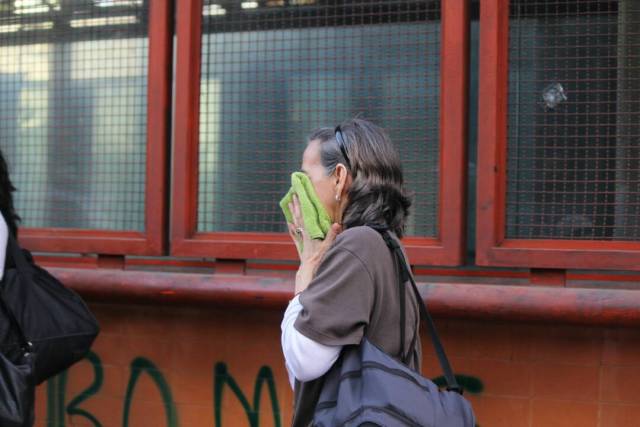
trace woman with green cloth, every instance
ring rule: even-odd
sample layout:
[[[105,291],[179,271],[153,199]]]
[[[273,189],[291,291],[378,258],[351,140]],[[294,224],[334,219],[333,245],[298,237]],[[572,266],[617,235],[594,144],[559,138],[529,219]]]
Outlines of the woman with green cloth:
[[[405,342],[399,343],[400,299],[397,282],[398,276],[392,254],[379,233],[367,225],[386,225],[396,241],[402,237],[410,201],[405,190],[399,156],[386,133],[373,123],[359,118],[346,121],[335,129],[321,128],[311,133],[302,161],[302,172],[292,175],[292,189],[281,202],[292,238],[298,248],[300,263],[295,280],[295,297],[290,301],[281,325],[281,343],[291,383],[295,391],[294,427],[310,426],[322,384],[322,377],[337,359],[343,346],[359,344],[364,337],[395,358],[408,351],[408,366],[419,373],[421,364],[420,340],[416,339],[420,317],[417,302],[410,286],[405,287],[406,307]]]

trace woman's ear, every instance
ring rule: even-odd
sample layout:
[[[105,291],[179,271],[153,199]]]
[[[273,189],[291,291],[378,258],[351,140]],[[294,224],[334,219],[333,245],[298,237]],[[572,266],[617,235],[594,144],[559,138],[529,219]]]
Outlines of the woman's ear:
[[[335,169],[335,186],[336,200],[338,201],[343,197],[343,193],[346,189],[349,174],[346,168],[343,164],[339,163],[338,164]]]

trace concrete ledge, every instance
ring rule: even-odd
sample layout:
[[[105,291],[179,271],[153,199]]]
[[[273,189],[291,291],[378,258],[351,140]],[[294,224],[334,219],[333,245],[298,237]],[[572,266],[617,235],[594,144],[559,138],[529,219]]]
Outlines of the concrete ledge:
[[[418,284],[433,317],[444,317],[543,322],[606,326],[640,326],[640,291],[630,290],[573,288],[558,287],[461,284]],[[169,304],[211,306],[246,307],[269,309],[284,309],[288,301],[293,295],[293,279],[238,275],[174,273],[99,269],[49,268],[50,272],[90,301],[136,304]]]

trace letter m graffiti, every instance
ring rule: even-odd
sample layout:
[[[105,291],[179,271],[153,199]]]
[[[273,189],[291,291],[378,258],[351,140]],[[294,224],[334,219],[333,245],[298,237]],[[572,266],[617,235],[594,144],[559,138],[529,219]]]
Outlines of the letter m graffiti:
[[[215,427],[222,427],[222,408],[223,392],[227,384],[239,401],[243,408],[247,416],[250,427],[259,427],[260,419],[260,406],[261,394],[263,386],[266,383],[271,401],[272,411],[275,427],[281,427],[280,411],[277,396],[273,374],[271,370],[268,366],[261,367],[255,382],[253,397],[253,405],[251,405],[233,377],[232,377],[229,372],[225,363],[216,363],[214,370],[214,401]],[[237,421],[232,423],[237,426]]]

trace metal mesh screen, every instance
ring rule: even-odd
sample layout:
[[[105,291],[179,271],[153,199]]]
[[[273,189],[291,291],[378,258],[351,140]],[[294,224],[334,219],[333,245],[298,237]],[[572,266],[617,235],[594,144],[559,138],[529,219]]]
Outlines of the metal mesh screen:
[[[563,0],[549,1],[513,0],[510,8],[508,144],[506,234],[508,238],[618,240],[638,240],[640,236],[640,144],[640,76],[638,72],[640,53],[640,2],[634,0],[604,1],[587,0],[573,1]]]
[[[16,197],[17,208],[24,221],[23,226],[143,231],[144,227],[144,202],[146,139],[147,35],[147,11],[142,0],[24,1],[0,1],[0,144],[8,159],[13,180],[18,190]]]
[[[204,1],[203,18],[200,118],[198,231],[285,232],[284,219],[277,204],[290,185],[289,173],[299,169],[306,136],[315,127],[337,125],[343,120],[358,114],[383,126],[400,150],[408,186],[414,193],[414,204],[407,232],[411,235],[436,236],[439,188],[439,102],[440,14],[439,1],[352,1],[290,0],[249,2],[231,1]]]

